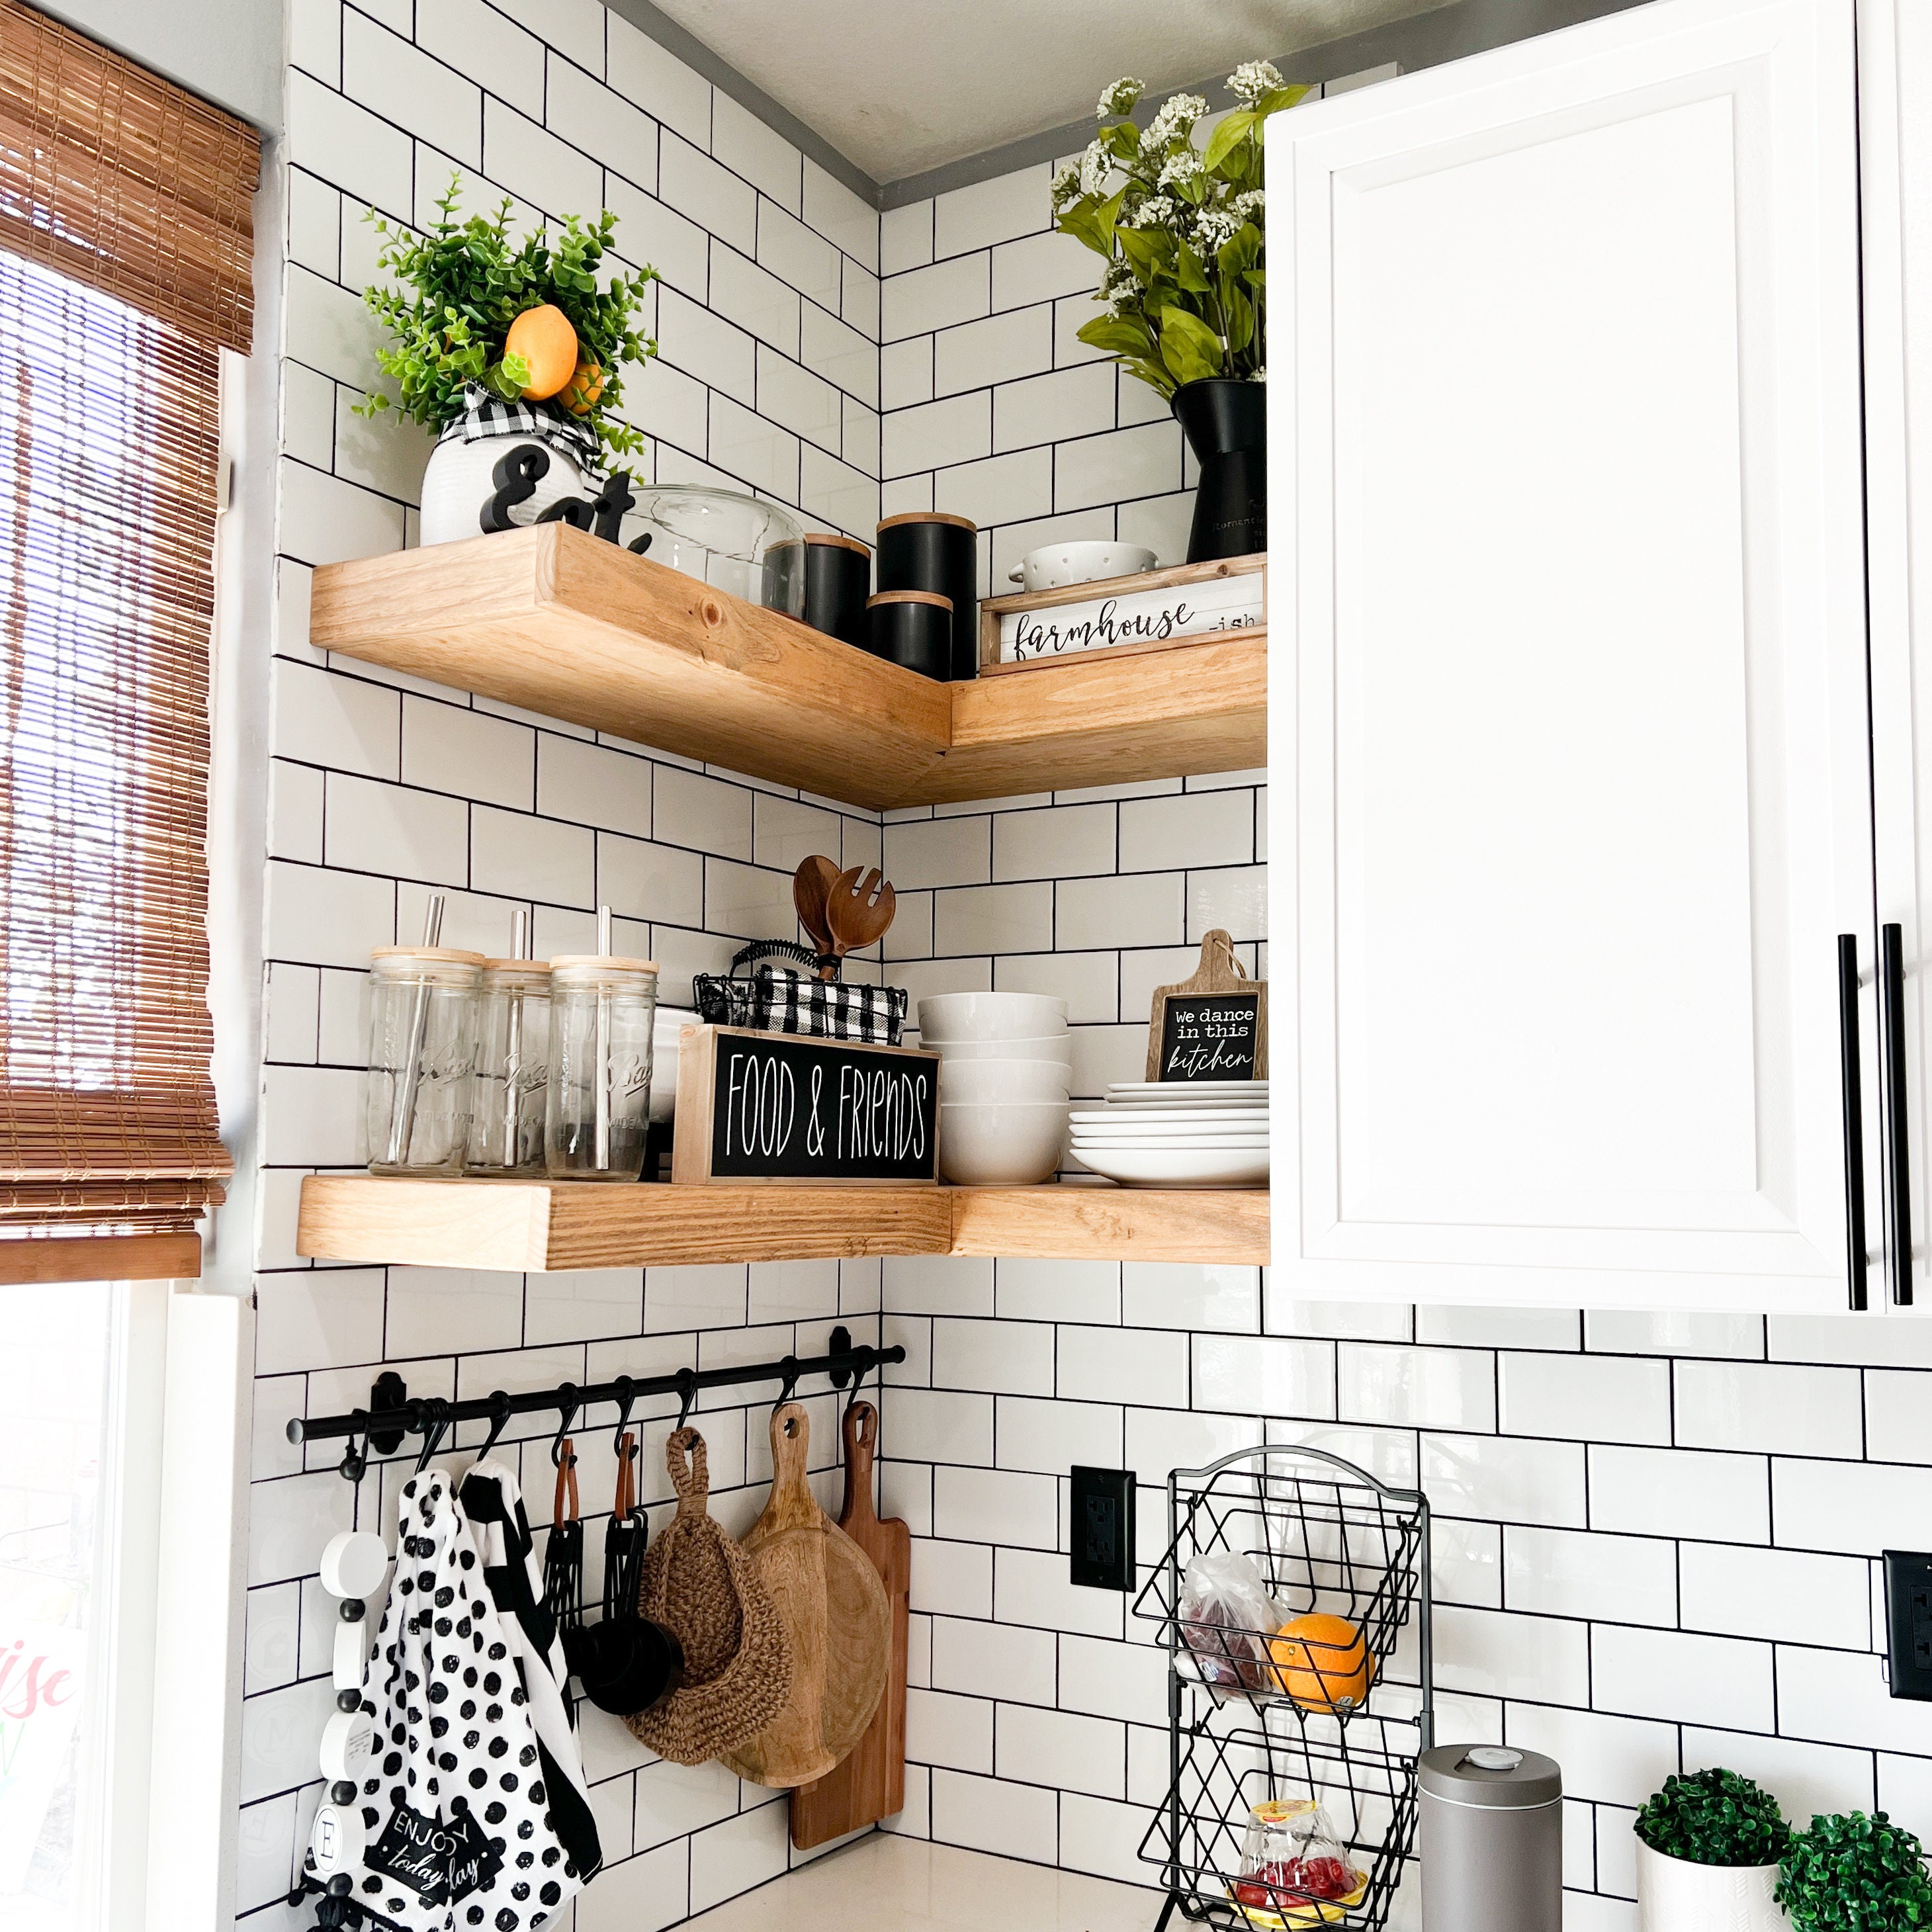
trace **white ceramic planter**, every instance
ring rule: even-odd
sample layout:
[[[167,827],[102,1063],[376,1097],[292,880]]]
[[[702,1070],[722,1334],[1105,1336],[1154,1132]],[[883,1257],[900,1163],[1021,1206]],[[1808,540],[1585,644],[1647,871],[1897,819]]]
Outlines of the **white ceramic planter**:
[[[1636,1843],[1640,1932],[1790,1932],[1789,1920],[1773,1897],[1780,1868],[1775,1864],[1752,1868],[1712,1866],[1679,1859],[1659,1853],[1639,1838]]]
[[[496,464],[506,453],[534,442],[535,440],[498,436],[468,443],[458,439],[437,443],[433,449],[423,477],[420,543],[424,546],[479,536],[479,512],[494,490],[494,472]],[[580,467],[568,454],[552,445],[538,444],[549,454],[551,465],[531,497],[517,505],[512,513],[517,523],[532,523],[543,509],[563,496],[587,494]]]

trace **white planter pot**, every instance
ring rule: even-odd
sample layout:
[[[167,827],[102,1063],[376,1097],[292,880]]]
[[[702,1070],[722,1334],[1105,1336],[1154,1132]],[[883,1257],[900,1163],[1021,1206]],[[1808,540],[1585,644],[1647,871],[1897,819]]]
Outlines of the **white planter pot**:
[[[1639,1838],[1636,1843],[1640,1932],[1790,1932],[1789,1920],[1773,1897],[1780,1868],[1775,1864],[1751,1868],[1712,1866],[1692,1862],[1660,1854]]]
[[[550,467],[530,497],[514,506],[511,515],[519,524],[533,522],[542,511],[563,496],[590,495],[577,463],[564,451],[532,440],[500,436],[467,443],[457,438],[434,446],[422,484],[420,544],[425,546],[481,535],[479,512],[494,490],[494,471],[497,461],[512,450],[531,446],[543,448],[550,458]]]

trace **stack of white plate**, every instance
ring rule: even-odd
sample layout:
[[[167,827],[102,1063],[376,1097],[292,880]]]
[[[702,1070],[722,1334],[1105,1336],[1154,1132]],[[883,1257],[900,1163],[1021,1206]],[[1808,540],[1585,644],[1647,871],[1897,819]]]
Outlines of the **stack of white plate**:
[[[1222,1082],[1117,1083],[1110,1087],[1106,1108],[1072,1112],[1072,1152],[1087,1168],[1126,1185],[1177,1188],[1225,1188],[1265,1186],[1268,1180],[1268,1083],[1264,1080]]]
[[[1066,1142],[1071,1072],[1065,1001],[1050,996],[987,992],[928,997],[918,1004],[921,1046],[940,1054],[939,1153],[941,1172],[948,1180],[962,1185],[1030,1185],[1048,1179],[1058,1168]]]

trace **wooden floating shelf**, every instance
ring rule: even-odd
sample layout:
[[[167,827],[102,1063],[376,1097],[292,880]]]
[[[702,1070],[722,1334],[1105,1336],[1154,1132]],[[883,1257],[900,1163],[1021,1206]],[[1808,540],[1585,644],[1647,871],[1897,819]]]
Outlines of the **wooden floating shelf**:
[[[303,1180],[296,1248],[303,1256],[329,1261],[542,1272],[601,1268],[926,1255],[1264,1264],[1268,1261],[1269,1197],[1266,1191],[1156,1190],[1072,1184],[1010,1189],[645,1184],[406,1179],[317,1174]]]
[[[680,754],[875,810],[1260,766],[1266,760],[1265,635],[1258,631],[1217,633],[1146,654],[1095,652],[986,680],[940,685],[566,525],[554,524],[316,568],[313,581],[310,639],[317,646]]]

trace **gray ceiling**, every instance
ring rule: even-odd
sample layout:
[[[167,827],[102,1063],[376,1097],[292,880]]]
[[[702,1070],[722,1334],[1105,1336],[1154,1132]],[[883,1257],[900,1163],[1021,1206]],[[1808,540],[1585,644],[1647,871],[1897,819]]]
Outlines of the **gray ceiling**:
[[[1154,93],[1227,71],[1241,60],[1309,48],[1431,10],[1448,0],[656,0],[656,8],[876,182],[896,182],[1090,116],[1100,88],[1123,74],[1138,76]]]

